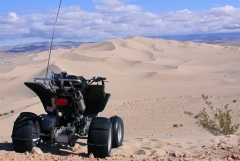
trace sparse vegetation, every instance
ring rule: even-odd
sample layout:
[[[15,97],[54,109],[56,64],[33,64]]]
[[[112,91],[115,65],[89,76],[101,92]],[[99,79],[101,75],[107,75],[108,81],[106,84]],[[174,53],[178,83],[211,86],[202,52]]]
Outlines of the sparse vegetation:
[[[3,114],[0,114],[0,116],[6,115],[10,113],[14,113],[14,110],[9,111],[11,112],[7,112]]]
[[[193,114],[192,112],[188,111],[184,111],[184,114],[186,114],[190,116],[194,115]]]
[[[173,124],[173,127],[177,127],[178,129],[178,124]]]
[[[197,115],[196,114],[194,118],[197,119],[201,116],[198,114]]]
[[[178,124],[180,125],[176,124],[173,124],[173,127],[177,127],[177,128],[179,127],[183,127],[183,124]]]
[[[202,98],[205,102],[205,103],[210,109],[212,113],[212,115],[209,115],[206,110],[206,108],[205,108],[202,110],[194,117],[198,119],[199,120],[195,123],[199,126],[202,127],[214,135],[227,135],[234,134],[238,129],[240,125],[240,124],[236,124],[232,125],[232,119],[231,112],[232,112],[228,107],[228,105],[226,105],[222,108],[218,108],[214,109],[211,101],[208,101],[208,96],[206,96],[203,94],[202,93]]]

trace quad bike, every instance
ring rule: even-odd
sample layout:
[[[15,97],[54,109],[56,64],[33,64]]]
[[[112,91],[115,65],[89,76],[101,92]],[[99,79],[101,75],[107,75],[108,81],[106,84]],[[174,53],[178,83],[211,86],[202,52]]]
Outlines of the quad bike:
[[[69,75],[65,72],[62,72],[58,74],[52,72],[49,78],[35,78],[33,82],[25,82],[24,84],[38,95],[47,114],[36,115],[36,114],[29,112],[21,112],[14,123],[12,134],[12,141],[14,150],[21,153],[27,151],[31,151],[34,146],[38,146],[41,141],[51,141],[52,145],[59,143],[67,144],[72,147],[74,146],[80,137],[87,136],[87,141],[88,155],[92,153],[96,157],[102,158],[110,155],[112,149],[122,145],[124,134],[124,125],[122,120],[119,116],[114,116],[110,118],[98,117],[98,113],[103,111],[109,99],[110,95],[109,93],[105,93],[105,86],[106,78],[98,77],[94,77],[91,79],[87,80],[81,76]]]

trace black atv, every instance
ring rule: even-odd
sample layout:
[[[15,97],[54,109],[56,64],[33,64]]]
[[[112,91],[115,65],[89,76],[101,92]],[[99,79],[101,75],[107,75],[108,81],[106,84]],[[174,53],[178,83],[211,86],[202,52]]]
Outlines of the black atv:
[[[98,77],[94,77],[88,80],[81,76],[69,75],[65,72],[62,72],[58,74],[52,72],[50,78],[35,78],[33,82],[25,82],[24,84],[38,95],[47,114],[36,115],[36,114],[29,112],[21,112],[14,123],[12,134],[12,141],[14,150],[21,153],[28,151],[30,152],[34,146],[38,146],[41,141],[51,141],[52,145],[59,143],[67,144],[72,147],[74,146],[80,137],[87,136],[87,141],[88,155],[92,153],[96,157],[103,158],[110,155],[112,149],[122,145],[124,134],[124,125],[122,120],[119,116],[114,116],[110,118],[98,117],[98,113],[103,111],[110,97],[110,93],[105,93],[105,86],[106,78]]]

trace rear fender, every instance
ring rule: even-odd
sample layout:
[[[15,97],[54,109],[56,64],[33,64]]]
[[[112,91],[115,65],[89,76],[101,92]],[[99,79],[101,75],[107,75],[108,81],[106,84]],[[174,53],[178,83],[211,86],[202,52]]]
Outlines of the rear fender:
[[[52,103],[51,98],[56,96],[54,94],[53,92],[52,92],[48,86],[42,83],[36,82],[25,82],[24,84],[34,92],[35,92],[40,99],[45,110],[48,114],[51,114],[52,112],[47,111],[47,106],[48,106],[52,107]]]
[[[102,104],[99,109],[99,112],[102,112],[105,108],[109,99],[111,95],[109,93],[105,93],[105,96]]]

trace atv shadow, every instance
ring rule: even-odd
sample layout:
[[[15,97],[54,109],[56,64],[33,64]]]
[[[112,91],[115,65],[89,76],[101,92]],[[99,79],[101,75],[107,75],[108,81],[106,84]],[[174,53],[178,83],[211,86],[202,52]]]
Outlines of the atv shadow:
[[[13,147],[12,143],[0,143],[0,150],[11,151],[13,151]]]
[[[41,149],[43,153],[50,153],[56,155],[63,156],[67,156],[71,154],[79,155],[80,156],[84,157],[88,157],[87,150],[87,144],[83,142],[77,142],[75,147],[70,147],[67,145],[61,144],[57,144],[53,146],[51,145],[50,141],[46,141],[48,142],[42,143],[40,144],[39,148]],[[14,151],[12,143],[7,143],[1,142],[0,145],[0,150],[10,151]]]
[[[65,144],[61,144],[51,145],[50,141],[48,141],[44,143],[41,143],[39,147],[42,151],[44,153],[50,153],[56,155],[67,156],[71,154],[79,155],[80,156],[84,157],[88,157],[87,150],[87,145],[86,143],[78,142],[76,143],[75,147],[69,147],[69,146]]]

